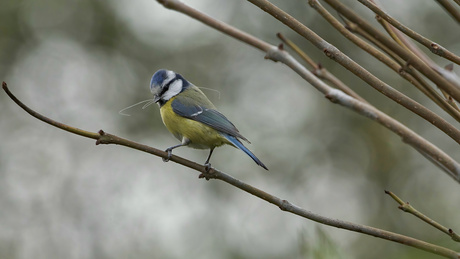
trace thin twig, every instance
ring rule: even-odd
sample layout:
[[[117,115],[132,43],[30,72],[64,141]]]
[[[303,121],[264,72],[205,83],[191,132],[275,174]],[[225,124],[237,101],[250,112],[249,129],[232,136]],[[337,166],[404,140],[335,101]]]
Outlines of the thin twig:
[[[436,0],[451,16],[457,23],[460,23],[460,12],[447,0]]]
[[[443,90],[439,88],[442,93],[445,97],[445,99],[437,93],[435,89],[433,89],[425,79],[421,77],[419,73],[409,65],[404,67],[404,70],[408,72],[418,83],[414,84],[418,89],[428,96],[439,106],[444,110],[450,114],[453,118],[459,121],[460,115],[460,111],[452,98]],[[419,85],[422,87],[418,87]]]
[[[412,69],[411,65],[407,63],[380,41],[373,36],[368,33],[355,23],[347,19],[340,16],[346,25],[344,26],[350,31],[359,35],[376,46],[382,50],[386,53],[402,66],[404,70],[410,74],[414,78],[417,83],[413,83],[415,86],[444,110],[449,113],[452,117],[459,121],[460,117],[460,110],[455,103],[451,97],[441,88],[439,88],[444,95],[446,99],[442,98],[422,77],[420,77],[416,70]],[[388,31],[390,35],[394,35],[393,31]],[[452,71],[452,69],[445,68],[446,71]],[[387,30],[387,26],[383,27]],[[400,40],[396,36],[396,40]],[[405,47],[405,44],[400,46]],[[386,22],[383,24],[387,25]]]
[[[385,193],[392,197],[396,202],[400,204],[399,209],[403,211],[411,214],[417,217],[427,223],[438,229],[451,237],[453,241],[460,242],[460,236],[453,231],[452,229],[445,227],[417,210],[407,202],[405,202],[392,192],[390,191],[385,190]]]
[[[440,66],[432,60],[429,56],[419,49],[419,47],[408,37],[402,32],[394,27],[381,17],[377,15],[377,19],[379,22],[396,42],[401,46],[409,51],[419,58],[433,70],[438,73],[458,88],[460,88],[460,79],[452,70],[448,70]],[[444,93],[450,96],[442,86],[437,84],[438,88]]]
[[[452,107],[458,111],[460,111],[460,110],[456,103],[451,96],[447,94],[444,90],[440,89],[442,93],[446,99],[446,100]],[[453,63],[450,63],[444,67],[445,71],[452,72],[453,72]]]
[[[285,44],[295,51],[299,56],[313,68],[313,74],[324,80],[328,81],[336,88],[341,90],[347,94],[363,102],[368,103],[367,101],[349,87],[344,83],[336,77],[325,68],[322,65],[318,64],[312,59],[293,42],[280,33],[277,33],[278,38],[280,38],[283,42]]]
[[[391,34],[394,35],[398,43],[405,48],[410,50],[411,53],[419,58],[427,65],[433,70],[450,82],[451,86],[450,85],[448,89],[452,87],[456,90],[460,89],[460,79],[455,73],[451,71],[447,71],[436,63],[426,54],[422,51],[415,44],[412,40],[410,40],[406,33],[398,28],[398,29],[393,26],[386,20],[377,14],[377,18],[381,24],[383,24],[387,31],[390,31]],[[439,84],[439,82],[434,81],[440,90],[447,93],[449,90],[445,89],[443,84]],[[376,3],[371,0],[371,3],[384,12],[383,8]],[[438,49],[437,43],[432,43],[431,45],[434,50]]]
[[[241,181],[212,167],[207,173],[205,166],[196,163],[173,154],[170,161],[172,161],[200,172],[200,178],[221,180],[237,188],[247,192],[259,198],[277,206],[282,210],[323,224],[356,232],[361,233],[418,248],[431,253],[440,255],[449,258],[460,258],[460,256],[455,251],[406,236],[383,230],[336,219],[329,218],[306,210],[288,201],[275,196]],[[168,156],[167,152],[128,140],[105,132],[101,130],[97,133],[86,131],[74,130],[75,128],[48,118],[36,112],[29,108],[17,99],[9,90],[6,83],[4,81],[1,86],[12,100],[32,116],[49,124],[56,127],[75,134],[89,138],[97,139],[96,144],[114,144],[124,146],[155,155],[164,158]]]
[[[310,57],[303,51],[302,51],[300,47],[299,47],[292,41],[286,38],[283,34],[279,33],[277,33],[277,37],[285,44],[295,51],[301,58],[315,70],[320,69],[320,65],[318,64]]]
[[[443,89],[438,87],[444,96],[446,96],[444,100],[422,77],[420,77],[416,70],[412,69],[411,65],[403,60],[379,40],[372,35],[368,33],[355,23],[347,19],[343,18],[343,19],[346,24],[346,28],[353,32],[358,34],[378,47],[390,56],[401,65],[403,66],[404,70],[410,74],[415,79],[412,83],[421,91],[455,119],[459,122],[460,116],[460,110],[455,103],[451,96],[446,93]],[[455,77],[453,74],[452,69],[442,69],[417,48],[409,41],[404,41],[410,45],[406,46],[397,35],[401,36],[402,33],[390,25],[384,20],[380,18],[378,20],[393,39],[400,44],[400,46],[410,51],[409,47],[411,47],[422,60],[445,77],[455,81]],[[378,36],[383,37],[383,35],[376,34]],[[349,15],[353,17],[353,14]],[[407,37],[401,37],[404,39]],[[451,75],[448,74],[450,71]]]
[[[344,26],[332,15],[316,0],[308,0],[309,4],[343,35],[359,47],[367,52],[386,65],[399,75],[415,86],[420,90],[428,97],[437,104],[443,109],[447,112],[459,122],[460,122],[460,112],[456,111],[452,106],[448,104],[444,98],[443,98],[428,86],[431,89],[427,89],[426,90],[427,86],[422,84],[417,80],[409,73],[405,73],[400,64],[393,59],[387,56],[383,53],[363,40],[356,36],[352,33]]]
[[[351,21],[359,26],[369,34],[381,42],[391,50],[405,60],[405,62],[411,65],[420,72],[455,99],[455,100],[460,101],[460,88],[456,86],[459,84],[451,74],[447,74],[440,71],[436,71],[428,65],[419,57],[412,52],[408,51],[375,28],[349,8],[337,0],[323,0],[326,2],[339,13]]]
[[[367,0],[357,0],[360,2],[371,10],[376,14],[383,18],[393,26],[408,36],[421,44],[429,49],[433,53],[437,55],[445,58],[455,63],[460,65],[460,57],[451,52],[439,44],[432,41],[412,30],[395,19],[388,14],[371,1]]]
[[[404,63],[403,70],[407,72],[411,75],[408,80],[422,92],[460,123],[460,111],[456,105],[452,105],[453,101],[451,97],[447,98],[443,98],[425,81],[409,63]],[[432,68],[442,74],[447,78],[451,78],[452,76],[447,75],[448,72],[441,68],[416,47],[406,36],[382,19],[377,16],[377,19],[392,38],[402,47],[409,51],[411,51],[419,57]],[[390,55],[395,54],[384,45],[362,30],[356,30],[360,33],[363,33],[369,37],[372,41],[381,44],[378,46],[384,46],[383,50]],[[449,96],[443,89],[438,87],[443,94]],[[397,62],[401,64],[401,61],[392,56]]]
[[[19,106],[32,116],[40,120],[53,126],[69,132],[72,133],[85,137],[94,139],[98,139],[99,138],[99,134],[83,130],[64,124],[60,123],[42,115],[36,112],[29,108],[13,95],[9,90],[6,83],[4,81],[2,84],[3,91],[4,90],[9,97]]]
[[[380,41],[378,40],[368,33],[355,23],[345,18],[341,15],[339,14],[340,18],[341,17],[345,24],[345,28],[346,28],[352,32],[359,35],[376,46],[383,51],[401,65],[405,64],[406,62],[400,57]]]

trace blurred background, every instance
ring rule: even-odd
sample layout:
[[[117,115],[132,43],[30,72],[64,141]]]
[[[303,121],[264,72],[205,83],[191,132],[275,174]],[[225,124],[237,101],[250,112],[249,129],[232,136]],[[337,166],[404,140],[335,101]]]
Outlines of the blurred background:
[[[385,189],[392,191],[440,223],[460,232],[460,190],[458,184],[392,133],[374,122],[330,102],[284,65],[264,60],[264,54],[181,14],[164,8],[154,0],[76,1],[59,1],[7,0],[0,3],[0,79],[7,82],[11,91],[32,109],[61,122],[90,131],[104,130],[128,139],[162,149],[179,143],[163,126],[156,104],[144,109],[138,106],[127,111],[131,116],[122,116],[117,112],[130,105],[150,98],[149,81],[155,71],[161,68],[175,70],[196,85],[219,91],[203,90],[214,103],[253,144],[248,147],[271,169],[267,173],[243,153],[231,147],[218,148],[211,159],[214,166],[252,185],[321,215],[385,229],[460,250],[460,246],[445,235],[397,209],[397,204],[383,193]],[[433,258],[431,254],[384,240],[321,225],[284,212],[223,182],[199,180],[196,172],[173,163],[164,163],[160,158],[115,145],[95,145],[95,141],[70,134],[47,125],[30,117],[1,92],[0,104],[0,258],[263,258]],[[187,4],[273,44],[279,44],[276,33],[281,32],[301,46],[305,51],[384,112],[396,118],[438,146],[456,159],[460,158],[458,145],[430,124],[381,95],[354,76],[325,57],[323,53],[247,1],[218,1],[190,0]],[[374,59],[345,40],[303,1],[278,1],[271,1],[291,14],[386,82],[448,119],[446,115],[411,86]],[[400,21],[458,54],[460,50],[459,26],[433,1],[393,1],[383,1],[386,9]],[[207,151],[181,148],[174,153],[200,163],[206,160]],[[374,23],[373,14],[355,1],[343,1]],[[432,55],[441,66],[449,63]]]

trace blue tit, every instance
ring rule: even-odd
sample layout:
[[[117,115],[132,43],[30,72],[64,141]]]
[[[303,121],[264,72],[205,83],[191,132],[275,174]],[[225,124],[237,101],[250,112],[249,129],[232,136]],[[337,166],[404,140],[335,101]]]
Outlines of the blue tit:
[[[162,120],[167,129],[182,143],[165,149],[168,154],[167,162],[172,154],[172,150],[182,146],[186,146],[198,149],[210,149],[205,165],[208,171],[210,168],[210,159],[214,149],[225,144],[235,147],[241,150],[251,157],[257,164],[267,170],[267,168],[251,151],[242,144],[241,140],[249,141],[239,133],[238,129],[221,113],[217,109],[200,89],[186,80],[183,76],[172,71],[161,69],[152,76],[150,84],[150,90],[154,97],[153,101],[159,105]]]

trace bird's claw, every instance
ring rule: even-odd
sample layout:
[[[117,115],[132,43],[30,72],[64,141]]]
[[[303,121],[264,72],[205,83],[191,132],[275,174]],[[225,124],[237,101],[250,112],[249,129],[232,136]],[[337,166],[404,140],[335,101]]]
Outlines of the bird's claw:
[[[169,149],[167,149],[164,151],[168,153],[167,158],[162,158],[163,162],[168,162],[171,158],[172,154],[172,150],[168,148]]]
[[[205,168],[205,172],[200,174],[199,176],[200,180],[201,178],[205,178],[206,180],[210,180],[211,178],[209,174],[209,173],[212,168],[210,163],[209,162],[204,164]]]
[[[204,164],[206,173],[207,173],[211,170],[212,166],[211,168],[211,163],[207,162],[209,163],[206,163]]]

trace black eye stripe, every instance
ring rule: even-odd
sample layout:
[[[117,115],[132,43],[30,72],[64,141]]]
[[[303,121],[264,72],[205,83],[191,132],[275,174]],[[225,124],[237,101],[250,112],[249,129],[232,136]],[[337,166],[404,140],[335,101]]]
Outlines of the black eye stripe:
[[[171,83],[175,81],[176,80],[171,80],[168,84],[163,87],[159,95],[160,96],[161,96],[166,92],[168,91],[171,84]]]
[[[159,95],[160,96],[162,96],[168,89],[169,91],[169,84],[165,86],[164,86],[161,91]]]

